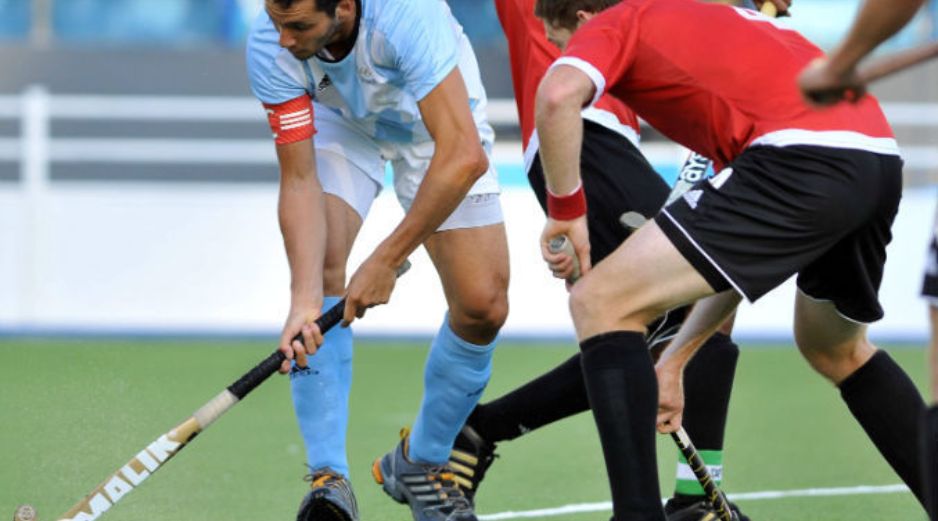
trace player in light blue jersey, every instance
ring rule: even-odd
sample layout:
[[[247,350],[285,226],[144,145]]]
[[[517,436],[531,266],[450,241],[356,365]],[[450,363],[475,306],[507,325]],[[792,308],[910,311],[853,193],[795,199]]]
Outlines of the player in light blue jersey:
[[[443,0],[265,0],[265,10],[254,24],[248,41],[247,62],[253,91],[265,107],[274,135],[281,173],[279,217],[291,273],[291,308],[281,336],[281,349],[291,360],[281,370],[290,372],[293,401],[306,447],[312,487],[300,506],[299,521],[358,520],[358,511],[349,482],[345,443],[352,354],[351,330],[339,327],[323,337],[312,321],[346,294],[345,323],[362,316],[367,308],[387,302],[395,284],[395,271],[415,248],[424,244],[440,276],[449,309],[428,353],[423,400],[411,433],[405,434],[396,449],[374,463],[373,473],[389,495],[410,505],[416,521],[474,521],[476,517],[447,464],[453,441],[489,379],[494,340],[507,314],[508,256],[496,175],[490,164],[493,133],[485,118],[486,98],[470,43]],[[407,214],[345,284],[348,254],[383,180],[388,161],[394,170],[394,189]],[[301,332],[307,347],[290,340]]]

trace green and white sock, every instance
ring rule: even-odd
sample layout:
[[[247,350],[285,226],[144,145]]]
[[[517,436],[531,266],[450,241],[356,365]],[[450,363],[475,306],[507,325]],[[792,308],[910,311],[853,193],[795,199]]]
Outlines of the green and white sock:
[[[705,492],[699,483],[683,455],[679,453],[678,460],[676,477],[675,494],[695,496],[705,495]],[[718,486],[722,484],[723,470],[723,452],[719,450],[700,450],[698,451],[706,466],[713,480]]]

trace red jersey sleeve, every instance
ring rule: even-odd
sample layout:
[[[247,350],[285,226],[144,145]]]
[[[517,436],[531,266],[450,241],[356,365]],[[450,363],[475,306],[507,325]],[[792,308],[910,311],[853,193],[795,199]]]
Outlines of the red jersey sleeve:
[[[634,59],[637,40],[638,27],[635,9],[627,3],[621,3],[599,14],[581,27],[572,37],[563,56],[556,61],[552,67],[562,64],[574,66],[589,76],[596,88],[596,94],[591,102],[595,103],[605,91],[625,75]]]
[[[279,104],[263,103],[276,145],[281,145],[293,143],[311,138],[316,132],[313,122],[313,111],[311,99],[307,93],[296,98]]]

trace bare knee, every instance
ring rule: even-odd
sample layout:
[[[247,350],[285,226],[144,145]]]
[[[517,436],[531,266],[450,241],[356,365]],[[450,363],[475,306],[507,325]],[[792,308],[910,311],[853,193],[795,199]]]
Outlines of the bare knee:
[[[505,288],[480,288],[469,295],[461,295],[458,302],[452,302],[450,308],[450,325],[459,337],[472,343],[482,345],[491,343],[495,338],[506,320],[508,313],[508,303],[507,292]]]
[[[877,349],[863,336],[856,337],[839,344],[828,344],[824,345],[796,335],[796,341],[800,351],[812,368],[834,384],[838,385],[871,358]]]
[[[619,330],[645,331],[646,326],[665,310],[657,311],[648,306],[644,306],[638,299],[620,299],[609,293],[602,291],[601,282],[597,277],[586,277],[571,287],[569,302],[570,309],[577,331],[578,337],[582,340],[602,333]]]

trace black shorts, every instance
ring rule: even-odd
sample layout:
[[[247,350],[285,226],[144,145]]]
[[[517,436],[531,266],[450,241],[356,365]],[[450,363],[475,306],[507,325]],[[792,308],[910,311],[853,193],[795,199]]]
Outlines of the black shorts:
[[[628,236],[631,231],[620,224],[619,217],[624,213],[634,211],[648,218],[655,216],[666,200],[670,189],[641,153],[627,138],[616,132],[585,119],[581,157],[581,175],[588,208],[587,217],[591,248],[591,260],[594,265],[614,251]],[[546,214],[546,187],[539,153],[535,155],[528,172],[528,180],[542,208]]]
[[[809,146],[770,147],[760,146],[747,149],[731,165],[710,179],[698,183],[657,217],[656,222],[675,246],[717,292],[733,287],[752,302],[797,273],[798,288],[810,298],[832,301],[842,317],[865,323],[880,319],[883,313],[877,297],[886,257],[885,247],[891,240],[890,228],[897,211],[902,189],[901,158],[859,150]]]
[[[936,212],[933,232],[926,259],[924,278],[922,288],[922,296],[929,300],[932,305],[938,305],[938,212]]]
[[[616,132],[588,120],[584,120],[583,144],[581,151],[581,175],[588,209],[587,218],[591,249],[591,262],[595,265],[615,250],[632,232],[620,223],[619,218],[623,213],[635,211],[648,218],[655,216],[666,200],[670,190],[667,184],[653,168],[642,154],[627,138]],[[687,313],[688,307],[670,311],[649,325],[647,338],[650,349],[672,339]],[[539,154],[535,155],[528,173],[528,181],[546,215],[546,186]]]

